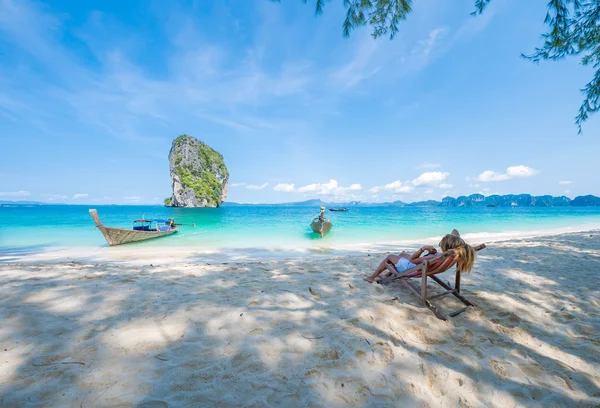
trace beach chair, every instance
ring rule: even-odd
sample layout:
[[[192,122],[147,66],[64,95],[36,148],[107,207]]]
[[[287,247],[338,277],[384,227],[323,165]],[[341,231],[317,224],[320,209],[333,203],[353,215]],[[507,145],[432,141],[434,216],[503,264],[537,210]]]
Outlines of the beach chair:
[[[445,272],[456,265],[457,260],[455,256],[455,252],[453,249],[443,253],[440,258],[424,262],[412,268],[399,273],[393,264],[388,263],[387,267],[391,275],[377,281],[381,284],[388,284],[397,280],[412,291],[422,302],[427,307],[440,319],[446,321],[447,317],[436,308],[430,301],[441,298],[451,294],[466,306],[451,313],[448,316],[453,317],[465,311],[471,306],[475,307],[476,305],[470,302],[460,294],[460,287],[461,271],[456,268],[455,286],[451,287],[449,283],[443,282],[437,275]],[[427,289],[427,279],[430,278],[447,291],[432,296],[428,296]],[[485,243],[474,247],[475,251],[479,251],[485,248]],[[421,283],[420,287],[413,279],[421,278]]]

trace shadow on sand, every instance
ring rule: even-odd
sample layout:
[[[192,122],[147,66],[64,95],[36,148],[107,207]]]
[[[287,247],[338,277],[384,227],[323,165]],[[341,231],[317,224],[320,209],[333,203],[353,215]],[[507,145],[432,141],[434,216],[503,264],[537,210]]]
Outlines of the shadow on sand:
[[[198,257],[177,265],[151,266],[96,265],[76,262],[53,265],[0,266],[0,353],[0,407],[72,406],[77,407],[132,406],[142,407],[217,406],[273,407],[336,406],[538,406],[597,407],[600,402],[600,274],[600,241],[595,237],[574,234],[557,237],[517,241],[487,248],[478,259],[476,269],[464,279],[464,294],[479,305],[444,324],[399,286],[382,287],[367,284],[360,279],[375,267],[381,255],[311,261],[279,261],[197,266]]]

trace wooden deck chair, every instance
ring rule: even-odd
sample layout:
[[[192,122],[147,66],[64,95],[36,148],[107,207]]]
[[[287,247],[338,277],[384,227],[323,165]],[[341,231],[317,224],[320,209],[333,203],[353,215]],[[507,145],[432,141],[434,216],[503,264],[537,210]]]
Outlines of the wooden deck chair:
[[[392,275],[381,279],[377,282],[385,285],[397,280],[412,291],[422,302],[427,307],[441,320],[448,320],[446,316],[439,311],[430,301],[441,298],[447,295],[452,294],[466,306],[451,313],[448,316],[453,317],[461,313],[466,310],[471,306],[475,307],[476,305],[470,302],[460,294],[460,286],[461,270],[456,269],[455,285],[454,288],[444,282],[435,275],[445,272],[457,264],[457,259],[453,249],[443,253],[440,258],[424,262],[412,268],[399,273],[393,264],[389,263],[386,266]],[[428,297],[427,290],[427,280],[428,276],[432,279],[446,290],[445,292]],[[484,243],[473,247],[475,251],[479,251],[487,247]],[[411,279],[421,278],[421,287]]]

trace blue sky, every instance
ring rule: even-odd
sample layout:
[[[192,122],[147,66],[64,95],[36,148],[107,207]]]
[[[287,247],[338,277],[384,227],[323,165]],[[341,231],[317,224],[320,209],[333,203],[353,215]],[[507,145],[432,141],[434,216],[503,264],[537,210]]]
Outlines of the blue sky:
[[[323,16],[314,17],[313,4],[305,5],[299,0],[283,0],[281,5],[264,0],[225,0],[181,2],[105,0],[101,2],[0,0],[0,129],[3,157],[0,163],[0,200],[29,200],[72,203],[158,203],[171,194],[167,155],[173,138],[183,133],[194,135],[223,154],[231,175],[228,202],[282,202],[308,199],[380,201],[438,199],[446,195],[527,193],[575,196],[600,193],[600,181],[594,176],[600,169],[600,118],[593,116],[579,136],[573,120],[583,96],[579,92],[593,73],[574,60],[535,65],[519,57],[541,43],[545,2],[494,0],[483,16],[471,17],[472,1],[419,0],[395,40],[371,38],[369,28],[357,29],[348,40],[340,34],[344,11],[341,0],[327,3]]]

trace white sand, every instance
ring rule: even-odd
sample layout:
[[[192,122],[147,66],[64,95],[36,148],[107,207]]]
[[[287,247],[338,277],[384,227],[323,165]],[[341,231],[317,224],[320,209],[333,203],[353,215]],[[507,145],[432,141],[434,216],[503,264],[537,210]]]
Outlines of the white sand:
[[[0,407],[122,407],[237,406],[260,407],[350,406],[429,407],[599,407],[600,399],[600,232],[590,232],[501,242],[489,246],[478,258],[474,271],[463,279],[463,294],[479,306],[443,323],[400,285],[369,285],[360,278],[374,269],[384,254],[362,254],[346,257],[206,265],[191,264],[133,265],[116,262],[16,264],[0,266]],[[449,299],[439,302],[445,310],[453,310],[458,304]]]

